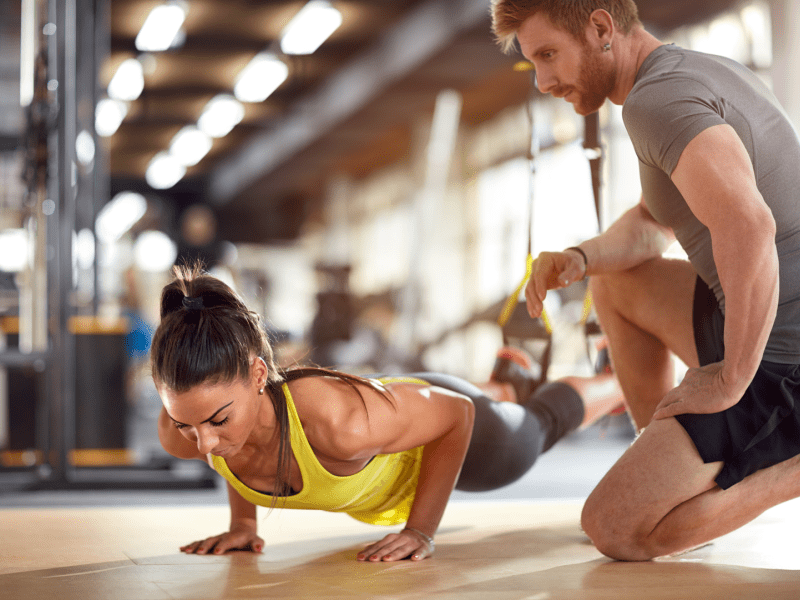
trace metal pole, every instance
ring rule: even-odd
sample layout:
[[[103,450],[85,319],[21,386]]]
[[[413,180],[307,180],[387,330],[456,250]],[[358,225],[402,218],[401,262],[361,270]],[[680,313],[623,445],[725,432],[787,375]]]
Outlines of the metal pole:
[[[19,347],[22,352],[46,352],[48,343],[47,334],[47,301],[46,252],[47,246],[46,217],[42,212],[42,205],[46,197],[46,175],[48,162],[46,155],[38,145],[46,139],[48,123],[46,76],[44,61],[40,51],[42,47],[42,3],[38,0],[25,0],[24,7],[23,29],[21,35],[24,40],[23,45],[29,58],[20,68],[26,71],[22,78],[30,81],[30,90],[25,92],[28,107],[27,112],[29,119],[27,141],[29,154],[27,169],[28,198],[27,203],[31,211],[26,223],[31,249],[27,266],[20,279],[20,326]]]
[[[93,183],[94,191],[93,204],[94,208],[91,229],[94,234],[95,244],[93,275],[93,287],[94,291],[93,304],[94,314],[98,314],[101,300],[100,279],[100,245],[98,241],[94,225],[96,217],[103,205],[110,200],[109,161],[108,154],[105,144],[101,143],[94,126],[94,117],[95,109],[103,91],[97,76],[100,67],[110,54],[110,0],[94,0],[94,67],[92,87],[93,100],[91,129],[95,145],[95,161],[93,173]]]
[[[54,149],[57,155],[55,175],[51,182],[51,198],[56,199],[54,217],[57,230],[53,246],[52,308],[53,312],[53,358],[49,370],[49,383],[51,450],[47,458],[51,470],[48,479],[54,483],[68,483],[71,475],[69,455],[75,444],[75,342],[69,327],[71,312],[72,278],[72,245],[76,208],[76,168],[75,164],[76,112],[76,23],[75,0],[52,0],[51,15],[55,17],[56,33],[55,37],[56,71],[54,79],[57,85],[58,113]]]
[[[603,229],[602,222],[602,165],[603,151],[600,136],[600,128],[599,111],[589,115],[584,118],[585,128],[584,144],[583,146],[590,163],[591,178],[597,216],[598,225],[598,229],[601,233]]]

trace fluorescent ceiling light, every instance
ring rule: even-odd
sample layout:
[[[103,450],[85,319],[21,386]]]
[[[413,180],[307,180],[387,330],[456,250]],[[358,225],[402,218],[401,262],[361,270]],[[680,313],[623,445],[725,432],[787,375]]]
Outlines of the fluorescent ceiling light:
[[[101,209],[96,219],[95,227],[97,236],[102,242],[111,243],[117,241],[140,219],[144,216],[147,206],[145,198],[140,194],[133,192],[120,192]]]
[[[281,50],[286,54],[303,55],[312,53],[342,24],[342,17],[340,12],[325,0],[311,0],[296,15],[283,30],[281,41]]]
[[[205,107],[203,112],[198,121],[198,128],[211,137],[218,138],[226,135],[244,118],[244,108],[242,104],[232,96],[224,94],[220,94],[213,98]]]
[[[186,167],[196,165],[208,152],[212,145],[212,139],[204,132],[194,126],[188,126],[183,128],[176,134],[171,143],[170,150],[170,154],[181,164]]]
[[[119,100],[132,101],[137,99],[141,93],[144,87],[144,79],[142,65],[136,58],[131,58],[126,60],[120,65],[108,86],[108,94],[111,98]]]
[[[116,132],[127,114],[128,106],[125,102],[108,98],[100,100],[97,105],[95,113],[95,129],[98,135],[105,137],[109,137]]]
[[[171,155],[167,152],[158,152],[151,161],[145,174],[145,178],[149,185],[155,189],[167,189],[172,187],[184,176],[186,171],[185,167],[181,164]]]
[[[267,52],[263,52],[256,55],[238,76],[234,89],[235,97],[243,102],[262,102],[284,82],[288,76],[288,66],[273,54]]]
[[[172,2],[155,7],[149,14],[135,40],[136,49],[143,52],[154,51],[163,51],[169,49],[175,42],[186,15],[186,10],[182,3]]]
[[[137,267],[142,271],[154,273],[166,271],[172,267],[177,256],[177,246],[164,232],[150,230],[142,232],[137,238],[134,247],[134,260]]]

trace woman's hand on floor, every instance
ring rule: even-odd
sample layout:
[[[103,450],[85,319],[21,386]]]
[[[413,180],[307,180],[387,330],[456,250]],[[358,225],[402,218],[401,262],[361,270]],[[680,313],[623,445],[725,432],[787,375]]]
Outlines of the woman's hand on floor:
[[[411,530],[405,530],[398,533],[393,533],[386,536],[380,541],[370,545],[356,556],[359,561],[379,562],[383,561],[387,562],[401,560],[409,557],[415,561],[430,557],[433,553],[433,545]]]
[[[256,531],[249,527],[232,527],[231,531],[188,544],[180,548],[181,552],[192,554],[222,554],[230,550],[248,550],[260,554],[265,544],[263,539],[257,535]]]

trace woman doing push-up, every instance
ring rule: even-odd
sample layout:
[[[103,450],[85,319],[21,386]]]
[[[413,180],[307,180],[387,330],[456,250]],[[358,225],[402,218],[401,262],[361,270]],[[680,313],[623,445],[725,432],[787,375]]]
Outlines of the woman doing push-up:
[[[433,539],[453,488],[476,491],[500,488],[520,478],[546,450],[564,435],[615,407],[620,401],[618,388],[598,394],[585,393],[586,380],[576,378],[542,385],[528,396],[519,377],[515,381],[519,402],[494,402],[479,388],[453,376],[429,373],[378,379],[370,379],[319,368],[278,369],[260,320],[225,283],[196,269],[176,268],[176,279],[164,288],[161,300],[161,321],[153,339],[151,357],[153,379],[164,404],[158,424],[162,446],[176,458],[205,460],[227,480],[232,517],[229,531],[182,547],[184,553],[222,553],[236,548],[261,552],[265,541],[257,534],[256,505],[342,512],[369,524],[404,527],[365,548],[356,558],[369,561],[420,560],[433,554]]]

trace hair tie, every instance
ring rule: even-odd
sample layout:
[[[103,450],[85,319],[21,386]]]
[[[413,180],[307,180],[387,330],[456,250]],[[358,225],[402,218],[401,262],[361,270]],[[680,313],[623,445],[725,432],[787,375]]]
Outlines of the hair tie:
[[[189,310],[201,310],[204,308],[203,301],[202,297],[194,297],[184,296],[182,301],[183,307]]]

